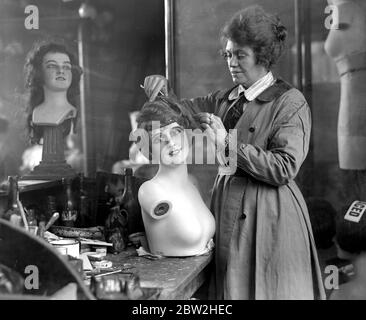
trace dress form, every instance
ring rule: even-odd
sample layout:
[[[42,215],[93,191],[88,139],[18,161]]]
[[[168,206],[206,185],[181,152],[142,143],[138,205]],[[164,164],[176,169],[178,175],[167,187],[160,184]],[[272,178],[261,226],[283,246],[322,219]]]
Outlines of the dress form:
[[[341,169],[358,170],[366,170],[366,129],[365,125],[366,119],[366,92],[365,88],[366,78],[366,4],[364,0],[328,0],[328,4],[337,6],[339,17],[339,28],[330,30],[325,43],[325,50],[330,57],[335,61],[340,77],[341,93],[338,120],[338,141],[339,163]]]

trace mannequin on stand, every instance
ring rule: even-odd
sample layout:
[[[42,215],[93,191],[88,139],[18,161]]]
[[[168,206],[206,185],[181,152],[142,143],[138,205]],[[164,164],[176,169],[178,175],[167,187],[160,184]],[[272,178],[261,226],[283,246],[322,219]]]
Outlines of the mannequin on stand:
[[[215,232],[215,221],[212,214],[205,204],[198,190],[193,184],[189,178],[186,160],[189,153],[189,138],[185,129],[190,129],[193,121],[187,113],[174,100],[167,98],[158,98],[154,101],[145,103],[137,120],[141,135],[142,151],[154,163],[159,163],[158,173],[151,179],[141,185],[138,194],[138,198],[142,209],[142,213],[147,239],[151,253],[166,256],[191,256],[203,253],[208,249]]]
[[[328,0],[329,5],[335,6],[336,10],[332,13],[333,23],[330,29],[325,44],[325,51],[333,60],[336,63],[340,79],[341,90],[338,123],[338,147],[340,168],[348,170],[366,170],[366,128],[365,124],[366,120],[366,33],[366,2],[363,0]]]
[[[72,131],[76,121],[77,115],[76,99],[79,93],[79,82],[82,71],[77,64],[74,55],[62,44],[45,42],[35,46],[29,53],[25,67],[26,73],[26,87],[29,91],[30,97],[28,106],[29,110],[28,121],[32,143],[40,143],[41,138],[43,138],[43,143],[42,160],[39,166],[35,167],[26,179],[50,179],[75,176],[76,172],[65,162],[65,137]]]

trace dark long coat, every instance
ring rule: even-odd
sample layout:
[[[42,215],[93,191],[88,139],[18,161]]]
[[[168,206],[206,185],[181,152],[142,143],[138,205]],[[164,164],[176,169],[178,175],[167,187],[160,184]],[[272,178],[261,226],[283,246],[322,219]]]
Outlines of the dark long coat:
[[[302,93],[278,78],[275,83],[258,96],[254,101],[248,102],[243,114],[235,126],[237,130],[237,167],[235,175],[217,175],[211,204],[211,208],[216,220],[215,283],[217,299],[324,299],[325,295],[313,236],[308,212],[304,199],[294,180],[308,152],[311,127],[311,115],[309,107]],[[204,97],[181,101],[194,112],[211,112],[225,120],[226,113],[232,102],[227,99],[231,90],[216,92]]]

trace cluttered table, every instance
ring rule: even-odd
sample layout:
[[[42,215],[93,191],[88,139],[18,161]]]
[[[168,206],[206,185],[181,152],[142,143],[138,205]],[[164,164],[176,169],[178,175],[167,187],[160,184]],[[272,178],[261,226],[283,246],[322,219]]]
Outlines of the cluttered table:
[[[97,252],[100,243],[102,247],[107,243],[102,241],[82,238],[79,238],[80,243],[88,249],[81,250],[79,259],[83,260],[84,277],[85,281],[97,299],[124,299],[124,297],[131,298],[127,295],[121,294],[124,290],[123,288],[113,289],[114,293],[110,294],[108,292],[110,287],[116,287],[124,275],[133,275],[133,278],[138,278],[138,285],[145,293],[142,299],[181,300],[190,299],[196,292],[209,278],[209,265],[213,256],[213,250],[209,251],[202,255],[187,257],[165,257],[152,255],[141,247],[138,248],[131,244],[124,250],[116,254],[108,253],[101,254]],[[93,277],[103,280],[103,289],[98,291],[89,280]],[[63,227],[52,227],[51,229],[59,234]],[[90,251],[90,245],[97,251]],[[110,279],[114,284],[107,284]],[[85,264],[85,256],[88,256],[87,261]],[[89,230],[95,230],[98,228],[91,228]],[[64,228],[65,230],[74,228]],[[137,298],[141,299],[142,295]]]
[[[103,241],[103,227],[77,228],[53,225],[55,214],[60,215],[56,211],[51,217],[43,231],[41,237],[38,233],[40,226],[34,227],[35,233],[31,236],[27,236],[33,232],[26,232],[21,228],[13,228],[11,224],[4,222],[1,230],[4,234],[9,233],[6,237],[10,242],[0,247],[7,259],[5,265],[18,267],[18,272],[23,272],[24,266],[37,262],[38,267],[45,273],[50,274],[49,284],[45,282],[41,292],[47,292],[50,288],[57,289],[79,274],[77,282],[87,290],[88,285],[92,295],[98,299],[135,299],[185,300],[193,297],[197,291],[209,278],[209,269],[213,254],[213,250],[203,255],[190,257],[160,257],[144,254],[131,243],[126,249],[117,254],[107,253],[107,247],[112,244]],[[41,198],[40,194],[45,190],[49,199],[50,189],[61,187],[60,182],[39,181],[32,182],[20,182],[19,186],[24,202]],[[49,262],[53,258],[65,275],[65,280],[55,281],[53,276],[54,266],[51,270]],[[27,243],[31,249],[24,250],[19,256],[12,254],[11,248],[20,243]],[[68,268],[59,258],[59,253],[67,256],[70,263]],[[41,261],[36,252],[42,252],[48,256],[47,261]],[[14,264],[21,257],[22,263],[18,265]],[[71,274],[70,268],[74,270],[75,274]],[[46,246],[44,242],[49,242],[50,246]],[[55,189],[54,194],[61,192]],[[42,237],[48,240],[43,242]],[[105,263],[109,266],[101,266]],[[38,192],[36,196],[33,192]]]
[[[124,269],[139,275],[141,287],[160,289],[160,293],[157,299],[166,300],[183,300],[191,298],[208,277],[208,266],[213,256],[212,252],[206,255],[180,258],[169,258],[165,257],[160,259],[153,260],[143,257],[138,256],[135,249],[131,248],[116,255],[108,254],[106,258],[113,262],[113,266],[120,266]]]

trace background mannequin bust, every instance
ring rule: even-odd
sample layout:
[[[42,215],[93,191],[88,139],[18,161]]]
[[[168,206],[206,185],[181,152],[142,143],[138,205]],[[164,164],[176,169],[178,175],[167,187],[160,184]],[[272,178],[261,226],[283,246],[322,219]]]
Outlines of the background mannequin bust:
[[[366,115],[365,111],[366,105],[366,11],[366,2],[363,0],[328,0],[328,4],[337,6],[339,20],[337,29],[335,22],[329,32],[325,45],[325,50],[330,57],[335,61],[340,76],[341,92],[338,125],[338,141],[339,161],[341,169],[358,170],[366,169],[366,128],[365,124],[366,120]],[[338,16],[333,11],[333,17]]]
[[[29,91],[28,120],[32,142],[39,143],[43,131],[41,126],[54,126],[63,125],[63,132],[65,136],[70,133],[71,124],[75,123],[77,115],[77,98],[79,94],[79,82],[82,71],[78,65],[75,56],[62,44],[51,42],[42,42],[35,45],[28,55],[25,67],[26,75],[26,87]]]
[[[144,105],[137,120],[139,128],[145,130],[145,135],[141,135],[143,150],[151,147],[151,153],[145,155],[159,163],[159,169],[156,175],[150,180],[142,184],[139,190],[138,197],[142,210],[142,215],[150,251],[154,254],[158,254],[166,256],[190,256],[202,253],[215,233],[215,219],[205,204],[198,190],[189,179],[186,161],[189,151],[189,144],[187,134],[184,129],[190,128],[193,120],[176,102],[167,98],[158,98],[153,102],[149,102]]]
[[[71,84],[72,78],[70,57],[67,54],[61,53],[48,52],[43,58],[42,66],[44,74],[44,83],[43,87],[44,91],[44,101],[33,110],[32,121],[35,125],[59,125],[65,121],[66,119],[75,118],[77,113],[76,108],[69,103],[67,99],[67,91]]]

